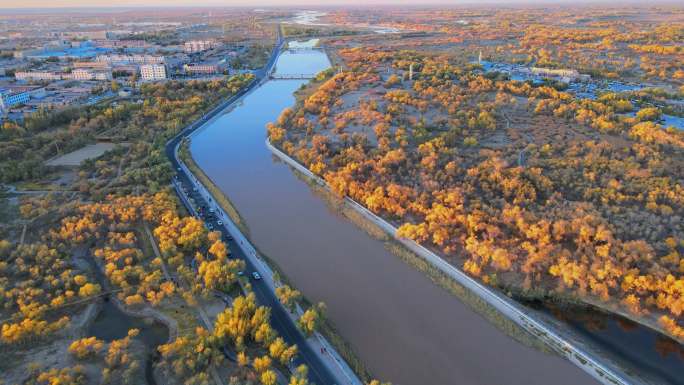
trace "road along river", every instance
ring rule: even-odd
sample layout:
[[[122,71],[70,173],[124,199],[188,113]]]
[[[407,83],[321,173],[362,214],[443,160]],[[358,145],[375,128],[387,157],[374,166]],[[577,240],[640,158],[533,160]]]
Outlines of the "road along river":
[[[290,280],[313,302],[326,302],[329,315],[341,334],[354,348],[373,374],[396,385],[447,384],[579,384],[594,382],[578,368],[559,357],[551,356],[521,345],[497,329],[453,296],[434,284],[422,273],[407,265],[386,250],[382,244],[334,212],[282,163],[275,160],[264,144],[266,123],[275,120],[283,109],[294,104],[293,94],[306,80],[271,80],[254,90],[235,108],[212,121],[192,136],[191,152],[198,164],[236,206],[249,228],[252,241],[281,267]],[[330,65],[322,51],[283,53],[278,61],[277,74],[312,74]]]

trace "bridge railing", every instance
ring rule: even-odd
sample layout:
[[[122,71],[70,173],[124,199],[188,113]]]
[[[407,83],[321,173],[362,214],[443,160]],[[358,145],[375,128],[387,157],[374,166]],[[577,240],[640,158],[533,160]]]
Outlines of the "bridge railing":
[[[316,74],[281,74],[273,73],[270,75],[271,79],[311,79],[315,78]]]

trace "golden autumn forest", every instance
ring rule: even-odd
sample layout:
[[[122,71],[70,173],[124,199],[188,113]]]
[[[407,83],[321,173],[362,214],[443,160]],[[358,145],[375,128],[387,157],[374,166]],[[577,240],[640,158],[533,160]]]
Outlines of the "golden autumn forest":
[[[446,328],[423,335],[402,332],[419,325],[458,324],[470,333],[474,321],[479,330],[457,348],[524,352],[498,375],[514,367],[522,377],[542,359],[595,377],[604,374],[573,354],[582,351],[611,370],[633,374],[653,357],[617,357],[641,340],[611,349],[619,333],[598,341],[579,333],[610,317],[652,337],[658,372],[677,371],[684,356],[684,10],[680,7],[421,7],[374,7],[329,9],[324,12],[280,9],[133,10],[111,13],[0,15],[0,289],[0,385],[168,384],[173,385],[308,385],[317,376],[346,377],[355,385],[382,385],[371,373],[397,375],[395,357],[418,376],[437,367],[448,375],[464,369],[451,361],[456,346],[442,347]],[[292,106],[269,115],[273,122],[258,125],[258,145],[263,146],[264,132],[274,147],[239,150],[258,153],[274,168],[288,155],[324,181],[328,191],[311,182],[315,200],[326,200],[321,210],[382,251],[414,277],[413,298],[396,295],[392,268],[367,275],[390,294],[336,293],[367,265],[358,262],[376,252],[347,253],[346,267],[318,254],[320,243],[281,252],[298,258],[298,270],[277,266],[284,256],[266,256],[278,242],[270,207],[234,206],[226,189],[193,152],[188,129],[221,122],[220,130],[231,128],[224,116],[255,102],[247,99],[266,89],[274,99],[258,101],[278,106],[280,94],[262,85],[277,81],[297,89]],[[452,265],[439,262],[505,303],[531,312],[520,322],[459,281],[410,250],[414,240]],[[266,70],[282,36],[286,57],[321,56],[325,72],[282,75]],[[253,170],[236,153],[237,165],[218,157],[217,166],[232,188],[248,190],[245,170]],[[396,241],[365,216],[341,203],[346,196],[396,227]],[[533,319],[560,330],[557,347],[521,324]],[[6,109],[6,85],[40,94]],[[277,235],[291,244],[308,242],[315,234],[294,227]],[[430,317],[413,309],[432,304],[424,293],[452,301]],[[369,346],[366,325],[385,325],[390,319],[398,324]],[[401,298],[410,317],[382,308],[380,298]],[[272,245],[249,232],[264,212]],[[164,67],[164,78],[143,78],[141,61]],[[555,313],[578,308],[579,327]],[[84,72],[106,68],[104,79],[78,80]],[[392,342],[404,355],[377,354]],[[64,56],[59,52],[88,52],[92,44],[96,56]],[[331,270],[312,268],[309,251]],[[24,71],[50,77],[19,81]],[[76,154],[84,158],[73,164],[54,162]],[[308,238],[298,243],[289,239],[296,229]],[[487,363],[476,355],[457,364]],[[52,97],[57,93],[86,95],[77,99]],[[255,183],[278,194],[288,189]],[[327,277],[336,268],[341,274],[318,287]],[[236,114],[251,130],[251,116]],[[342,215],[368,234],[337,218]],[[217,152],[233,153],[221,142]]]
[[[323,178],[338,196],[348,196],[399,226],[398,234],[433,248],[471,275],[523,298],[553,297],[592,304],[629,315],[684,341],[684,185],[684,131],[659,123],[663,113],[673,113],[671,105],[659,107],[662,101],[682,99],[681,60],[653,75],[674,80],[674,87],[602,92],[594,98],[581,98],[566,90],[561,83],[512,80],[502,72],[484,71],[481,65],[439,50],[398,50],[382,46],[355,48],[344,38],[334,40],[337,70],[320,74],[313,84],[299,92],[297,106],[286,110],[269,128],[269,140]],[[577,35],[549,27],[524,32],[519,48],[552,44],[560,57],[569,59],[566,49],[607,39],[601,31]],[[623,39],[626,49],[667,58],[682,57],[681,46],[664,49],[634,43],[649,39],[626,32],[611,39]],[[682,26],[672,28],[665,36],[682,36]],[[537,63],[553,60],[540,48]],[[652,77],[643,63],[644,80]],[[603,47],[592,45],[591,50],[605,52]],[[608,69],[601,76],[614,77]]]

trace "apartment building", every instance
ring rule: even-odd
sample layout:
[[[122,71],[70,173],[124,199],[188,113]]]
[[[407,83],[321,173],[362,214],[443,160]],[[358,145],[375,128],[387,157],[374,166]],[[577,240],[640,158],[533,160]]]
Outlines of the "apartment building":
[[[89,69],[104,71],[111,69],[111,65],[109,63],[105,62],[99,62],[96,61],[92,62],[74,62],[73,64],[74,68],[78,68]]]
[[[18,91],[7,89],[0,89],[0,113],[4,113],[8,109],[14,106],[27,103],[30,99],[30,91]]]
[[[103,39],[93,40],[94,47],[113,49],[122,48],[147,48],[152,45],[143,40],[115,40]]]
[[[4,114],[9,109],[18,105],[27,104],[32,99],[43,99],[46,95],[46,90],[44,87],[36,86],[8,86],[10,87],[0,88],[0,114]]]
[[[67,31],[61,32],[61,37],[68,39],[72,39],[76,38],[81,39],[106,39],[107,32],[103,30],[98,31]]]
[[[184,71],[188,74],[216,74],[220,73],[220,69],[218,65],[214,64],[208,64],[190,63],[183,66]]]
[[[148,64],[140,66],[140,71],[142,80],[148,81],[153,80],[161,80],[166,79],[167,75],[165,65],[161,64]]]
[[[112,74],[111,70],[107,71],[94,71],[89,69],[77,68],[71,72],[70,77],[71,79],[80,81],[87,80],[99,80],[106,81],[112,79]]]
[[[146,55],[136,54],[130,55],[113,54],[109,55],[98,55],[96,59],[97,62],[102,62],[112,64],[160,64],[165,62],[164,56]]]
[[[194,40],[192,41],[188,41],[184,43],[184,51],[187,53],[193,53],[205,51],[214,48],[218,46],[218,42],[211,40]]]
[[[24,81],[33,80],[50,80],[48,81],[60,80],[63,78],[63,74],[50,71],[23,71],[15,73],[15,79]]]

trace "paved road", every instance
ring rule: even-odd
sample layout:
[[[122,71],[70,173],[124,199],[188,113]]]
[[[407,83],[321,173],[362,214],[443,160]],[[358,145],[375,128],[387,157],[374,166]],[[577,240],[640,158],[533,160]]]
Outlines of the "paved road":
[[[273,292],[262,282],[254,280],[250,275],[253,290],[260,305],[268,306],[271,310],[271,323],[275,330],[290,344],[296,344],[300,352],[294,361],[295,365],[306,364],[309,369],[309,382],[321,385],[333,385],[337,383],[334,376],[322,360],[318,353],[313,351],[307,343],[305,337],[299,330]],[[209,202],[198,192],[193,190],[193,184],[192,179],[181,166],[179,161],[176,157],[175,150],[179,143],[186,137],[233,103],[237,101],[267,78],[284,43],[279,33],[278,42],[272,53],[270,60],[264,68],[256,72],[256,78],[251,84],[187,127],[178,135],[167,143],[165,151],[174,168],[178,171],[178,176],[174,183],[180,196],[183,203],[190,212],[194,212],[185,195],[183,189],[187,190],[187,195],[195,201],[199,206],[213,207],[215,202]],[[224,226],[219,226],[215,217],[208,224],[222,232],[232,254],[231,258],[238,258],[245,261],[248,273],[257,270],[250,260],[246,258],[242,249],[228,233]]]

